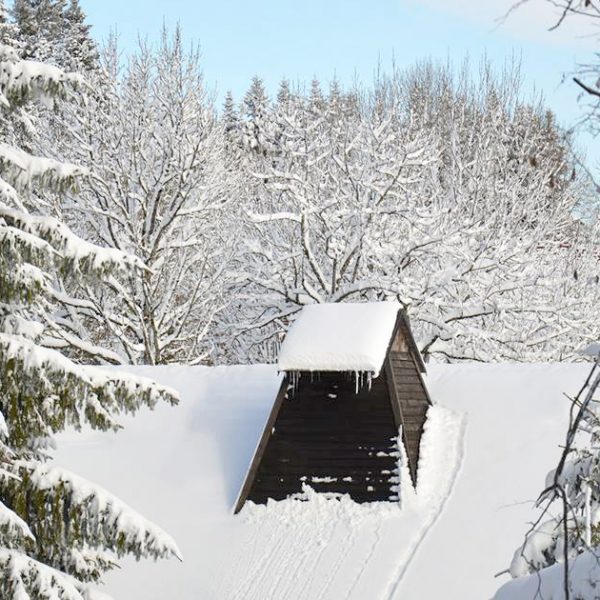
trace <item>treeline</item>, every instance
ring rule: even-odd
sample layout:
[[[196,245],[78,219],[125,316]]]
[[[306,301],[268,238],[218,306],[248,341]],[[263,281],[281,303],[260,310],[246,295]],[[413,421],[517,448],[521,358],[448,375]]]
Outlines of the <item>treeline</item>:
[[[90,171],[75,193],[38,196],[38,210],[58,217],[91,242],[133,254],[146,266],[123,281],[109,278],[100,287],[69,281],[55,306],[63,327],[48,332],[47,343],[82,361],[223,363],[271,360],[290,319],[303,304],[314,302],[398,299],[408,311],[424,354],[438,360],[566,360],[575,358],[581,345],[600,337],[600,325],[594,310],[600,293],[597,214],[592,211],[595,193],[579,165],[569,137],[538,99],[527,100],[522,92],[518,64],[495,71],[489,63],[459,68],[427,62],[377,77],[367,86],[344,89],[336,80],[327,85],[315,80],[305,87],[282,81],[274,98],[270,98],[261,79],[255,77],[240,103],[227,93],[223,106],[217,107],[203,80],[198,51],[184,52],[179,32],[164,32],[156,46],[143,45],[123,61],[115,39],[98,51],[76,0],[69,3],[21,0],[2,27],[24,54],[83,72],[87,80],[79,101],[59,111],[38,111],[36,132],[21,133],[40,154],[62,156]],[[55,31],[62,44],[49,43]]]

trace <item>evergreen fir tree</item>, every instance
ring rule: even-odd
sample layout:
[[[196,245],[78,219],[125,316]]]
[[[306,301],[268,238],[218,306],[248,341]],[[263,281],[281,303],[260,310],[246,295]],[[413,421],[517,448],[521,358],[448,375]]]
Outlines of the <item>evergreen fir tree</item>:
[[[263,80],[259,76],[254,76],[252,80],[251,85],[244,98],[243,102],[245,115],[249,120],[254,121],[258,120],[264,117],[268,106],[268,97],[265,89]]]
[[[13,6],[12,13],[19,30],[19,48],[21,56],[26,59],[32,59],[40,61],[51,60],[55,63],[53,42],[56,42],[57,25],[60,20],[60,15],[55,12],[53,3],[49,0],[15,0]]]
[[[299,99],[291,92],[289,81],[285,79],[280,82],[277,97],[277,102],[273,110],[273,125],[271,138],[272,154],[279,156],[285,151],[286,130],[290,127],[290,123],[294,121],[297,113],[296,110]]]
[[[19,29],[19,47],[23,58],[52,63],[68,71],[86,72],[94,69],[98,62],[98,53],[96,45],[90,36],[90,26],[85,23],[85,15],[78,0],[71,0],[67,5],[67,0],[15,0],[12,12],[15,22]]]
[[[323,95],[320,82],[317,78],[313,78],[310,89],[309,103],[310,109],[316,114],[320,114],[323,110],[325,105],[325,101]]]
[[[134,411],[142,405],[154,405],[158,400],[176,401],[172,392],[147,380],[77,365],[46,344],[50,336],[58,336],[68,343],[70,332],[54,316],[57,302],[81,302],[79,298],[60,298],[56,283],[72,277],[94,286],[108,277],[117,277],[138,267],[138,260],[118,251],[96,247],[75,236],[60,221],[41,215],[26,197],[38,188],[52,188],[58,191],[71,187],[85,172],[76,166],[36,157],[8,144],[6,136],[1,136],[0,153],[0,596],[3,600],[40,599],[82,600],[93,596],[88,583],[98,581],[105,571],[115,567],[117,558],[126,553],[156,557],[179,555],[173,539],[100,487],[62,469],[51,466],[47,461],[53,435],[68,426],[80,429],[84,425],[103,430],[119,428],[114,415]],[[78,81],[52,66],[20,60],[13,49],[3,44],[0,48],[0,105],[4,122],[9,121],[33,99],[44,98],[47,104],[64,96],[69,85]]]
[[[287,79],[283,79],[280,83],[277,95],[277,102],[279,106],[285,106],[290,100],[291,94],[289,81]]]
[[[64,45],[65,55],[62,63],[60,66],[68,70],[82,72],[94,70],[98,66],[99,56],[97,45],[91,37],[90,32],[91,26],[86,23],[86,16],[82,9],[78,0],[71,0],[68,8],[63,12],[64,26]]]
[[[244,98],[243,103],[243,112],[246,122],[244,141],[248,147],[258,153],[266,155],[267,151],[266,145],[267,127],[267,114],[269,106],[269,100],[262,79],[257,76],[253,77],[251,85]]]
[[[17,42],[18,28],[15,24],[11,22],[9,9],[8,11],[4,0],[0,0],[0,44],[4,44],[12,46],[15,46]]]
[[[225,96],[223,107],[222,120],[225,145],[229,155],[233,151],[240,146],[241,140],[240,121],[238,112],[231,91],[228,91]]]

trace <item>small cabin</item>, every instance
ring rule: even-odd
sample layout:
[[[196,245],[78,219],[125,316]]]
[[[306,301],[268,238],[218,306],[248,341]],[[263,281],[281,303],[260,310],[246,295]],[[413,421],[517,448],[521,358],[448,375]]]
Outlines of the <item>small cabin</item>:
[[[412,481],[415,486],[418,472],[419,447],[430,399],[423,378],[425,366],[411,331],[407,316],[396,301],[374,303],[345,303],[309,305],[303,308],[289,330],[279,353],[278,366],[284,377],[235,506],[236,514],[247,500],[264,504],[269,498],[280,500],[302,491],[303,482],[319,492],[346,493],[357,502],[398,500],[398,434],[400,430]]]

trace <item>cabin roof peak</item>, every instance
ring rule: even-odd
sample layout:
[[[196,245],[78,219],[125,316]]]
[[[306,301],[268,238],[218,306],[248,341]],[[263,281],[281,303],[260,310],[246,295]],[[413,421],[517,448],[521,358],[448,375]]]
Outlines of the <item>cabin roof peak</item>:
[[[400,305],[396,300],[387,302],[335,303],[315,304],[304,306],[289,330],[280,350],[278,365],[280,371],[358,371],[371,372],[376,377],[382,368],[396,326]]]

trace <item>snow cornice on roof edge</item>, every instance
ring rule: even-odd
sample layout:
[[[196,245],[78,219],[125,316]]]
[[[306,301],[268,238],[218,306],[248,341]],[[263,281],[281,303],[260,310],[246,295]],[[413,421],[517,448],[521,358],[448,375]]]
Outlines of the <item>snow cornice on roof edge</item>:
[[[314,304],[303,307],[299,315],[290,328],[282,345],[278,362],[278,370],[288,372],[300,371],[323,372],[331,371],[360,372],[371,372],[376,378],[381,370],[396,325],[400,304],[394,301],[384,302]]]

